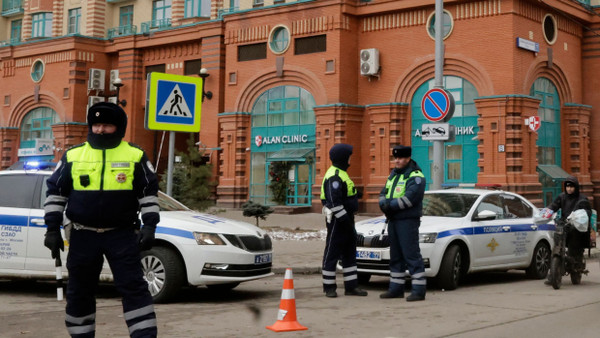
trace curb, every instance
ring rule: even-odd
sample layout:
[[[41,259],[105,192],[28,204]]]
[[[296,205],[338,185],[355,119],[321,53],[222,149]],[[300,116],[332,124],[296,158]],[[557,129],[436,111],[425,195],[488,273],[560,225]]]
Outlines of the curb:
[[[287,268],[291,268],[295,274],[309,275],[314,274],[322,274],[322,267],[313,267],[303,266],[301,267],[273,267],[271,271],[275,274],[280,275],[284,275]],[[589,257],[587,253],[584,253],[584,257],[586,258],[586,261],[595,261],[600,259],[600,249],[593,249]]]
[[[321,274],[323,268],[319,267],[273,267],[271,271],[275,274],[285,274],[285,272],[287,268],[291,268],[292,269],[294,274],[301,274],[305,275],[316,274]]]

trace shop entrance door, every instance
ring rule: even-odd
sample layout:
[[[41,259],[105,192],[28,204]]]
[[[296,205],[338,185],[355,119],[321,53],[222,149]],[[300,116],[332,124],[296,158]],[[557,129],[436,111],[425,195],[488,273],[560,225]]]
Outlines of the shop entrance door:
[[[307,206],[311,204],[311,194],[312,170],[312,166],[306,163],[295,163],[291,166],[289,178],[290,182],[287,197],[287,205],[303,206]]]

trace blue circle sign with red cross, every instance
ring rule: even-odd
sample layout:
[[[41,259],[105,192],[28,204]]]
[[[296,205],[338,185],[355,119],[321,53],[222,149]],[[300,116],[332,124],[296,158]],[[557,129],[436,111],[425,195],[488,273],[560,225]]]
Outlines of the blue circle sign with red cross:
[[[454,112],[455,106],[453,95],[444,89],[434,88],[427,91],[423,97],[421,107],[422,112],[426,119],[433,122],[447,122],[452,116]]]

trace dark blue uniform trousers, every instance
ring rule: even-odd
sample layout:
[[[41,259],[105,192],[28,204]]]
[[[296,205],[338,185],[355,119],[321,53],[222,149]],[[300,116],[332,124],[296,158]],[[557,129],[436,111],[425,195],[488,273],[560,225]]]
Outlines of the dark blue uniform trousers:
[[[69,334],[73,337],[95,337],[96,300],[95,296],[104,259],[106,257],[114,277],[114,283],[122,298],[123,313],[131,337],[157,337],[156,317],[153,306],[153,301],[146,282],[143,277],[137,238],[133,228],[112,230],[102,233],[86,230],[71,230],[70,244],[67,262],[69,277],[66,295],[67,304],[66,309],[66,324]]]
[[[388,231],[390,238],[390,282],[389,291],[396,294],[404,291],[405,278],[407,268],[411,277],[412,293],[425,296],[426,290],[426,284],[425,271],[419,245],[419,234],[420,218],[410,218],[399,220],[389,221],[388,227]]]
[[[340,223],[334,215],[331,222],[327,224],[327,231],[326,244],[324,252],[322,272],[324,292],[337,289],[336,280],[336,266],[339,259],[342,261],[344,285],[345,290],[352,290],[358,287],[356,257],[356,232],[353,221],[341,222]]]

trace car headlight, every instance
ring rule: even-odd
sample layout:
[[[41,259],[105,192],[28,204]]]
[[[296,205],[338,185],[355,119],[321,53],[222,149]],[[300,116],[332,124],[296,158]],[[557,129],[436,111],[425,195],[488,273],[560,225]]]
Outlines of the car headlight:
[[[225,243],[218,234],[212,233],[207,233],[193,232],[194,237],[197,242],[198,245],[226,245]]]
[[[438,233],[420,233],[419,236],[419,242],[422,243],[433,243],[436,241]]]

